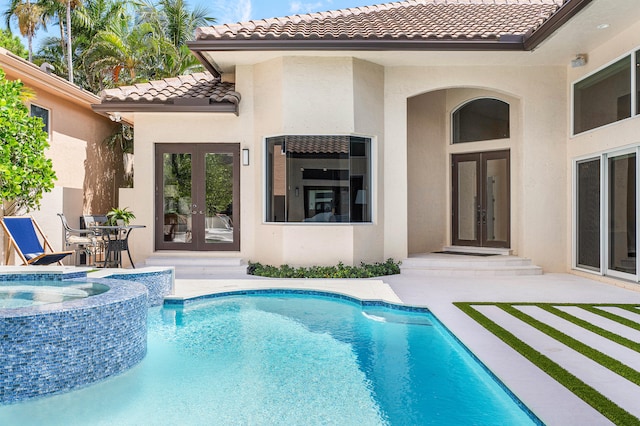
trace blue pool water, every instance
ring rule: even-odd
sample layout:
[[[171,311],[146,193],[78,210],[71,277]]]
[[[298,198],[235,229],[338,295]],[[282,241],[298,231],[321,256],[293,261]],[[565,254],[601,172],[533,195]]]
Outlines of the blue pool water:
[[[66,301],[79,299],[102,293],[110,289],[106,286],[101,284],[93,283],[72,281],[38,280],[28,280],[24,281],[0,281],[0,309],[20,308],[24,307],[54,303],[58,303]]]
[[[28,402],[0,407],[0,425],[157,425],[161,424],[252,425],[523,425],[535,423],[508,394],[430,314],[405,312],[379,307],[362,307],[352,302],[330,298],[290,295],[229,296],[178,308],[154,308],[149,311],[149,337],[147,358],[128,372],[80,390]]]

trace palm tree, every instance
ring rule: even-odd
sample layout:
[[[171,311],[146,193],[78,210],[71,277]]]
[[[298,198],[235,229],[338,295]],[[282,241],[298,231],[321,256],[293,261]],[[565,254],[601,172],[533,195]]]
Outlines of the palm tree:
[[[155,58],[158,51],[158,41],[155,36],[153,27],[148,23],[135,24],[128,16],[111,23],[105,30],[97,33],[93,42],[84,54],[85,67],[93,74],[97,76],[108,86],[133,83],[146,80],[152,72],[152,68],[155,64]]]
[[[159,0],[157,4],[152,3],[148,0],[140,4],[139,8],[141,21],[152,23],[156,28],[157,34],[163,34],[174,46],[178,47],[184,45],[188,41],[193,39],[197,27],[209,25],[215,23],[215,18],[210,17],[208,10],[200,4],[190,11],[185,0]]]
[[[19,0],[13,0],[5,14],[7,24],[7,28],[10,28],[10,22],[14,16],[17,19],[19,31],[28,41],[28,59],[31,63],[33,59],[33,54],[32,41],[38,28],[45,25],[42,7],[36,3],[32,3],[28,0],[24,3]]]
[[[72,83],[74,82],[73,67],[73,59],[72,36],[72,29],[71,14],[72,10],[76,8],[82,4],[82,0],[59,0],[60,2],[64,2],[65,7],[66,25],[66,53],[68,76],[68,80]]]
[[[148,0],[137,5],[138,16],[118,19],[107,28],[94,36],[92,44],[86,50],[83,56],[83,62],[87,73],[100,83],[100,87],[126,84],[153,79],[159,79],[194,71],[203,68],[186,46],[186,42],[193,38],[197,27],[213,23],[214,19],[208,16],[206,9],[200,7],[190,10],[184,0],[161,0],[156,4]]]

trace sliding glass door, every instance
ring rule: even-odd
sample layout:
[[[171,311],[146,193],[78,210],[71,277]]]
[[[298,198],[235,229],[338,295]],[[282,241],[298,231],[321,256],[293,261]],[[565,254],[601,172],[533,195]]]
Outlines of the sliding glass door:
[[[633,149],[603,154],[597,157],[577,161],[575,171],[575,259],[574,264],[576,268],[589,270],[612,276],[637,282],[639,277],[637,260],[638,242],[637,214],[638,208],[638,147]]]
[[[601,204],[600,200],[601,194],[600,188],[601,184],[601,162],[599,158],[582,161],[577,163],[576,174],[577,185],[576,234],[577,241],[576,260],[576,266],[599,272],[601,268]]]
[[[608,170],[607,224],[608,246],[608,274],[625,278],[629,275],[637,276],[636,249],[637,245],[636,234],[636,225],[637,221],[636,214],[637,195],[636,174],[636,152],[609,157],[607,162]]]

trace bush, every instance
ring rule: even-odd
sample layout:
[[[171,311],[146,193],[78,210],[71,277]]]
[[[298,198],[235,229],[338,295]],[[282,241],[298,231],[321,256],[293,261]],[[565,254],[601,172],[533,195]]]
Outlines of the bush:
[[[275,278],[367,278],[398,274],[400,273],[400,262],[396,262],[391,258],[384,262],[379,262],[372,264],[366,264],[362,261],[359,266],[349,266],[345,265],[341,262],[336,266],[316,266],[295,268],[285,264],[279,267],[249,262],[247,269],[247,274],[252,275]]]

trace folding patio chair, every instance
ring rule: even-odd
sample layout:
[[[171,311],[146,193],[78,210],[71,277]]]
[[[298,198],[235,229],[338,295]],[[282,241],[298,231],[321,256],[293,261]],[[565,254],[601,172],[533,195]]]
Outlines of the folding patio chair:
[[[71,251],[54,252],[49,242],[39,226],[32,217],[4,217],[0,223],[7,237],[5,252],[5,264],[8,264],[12,247],[23,262],[23,265],[48,265],[56,262],[62,266],[61,260],[75,252]]]

